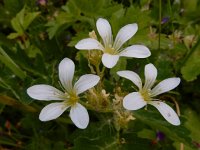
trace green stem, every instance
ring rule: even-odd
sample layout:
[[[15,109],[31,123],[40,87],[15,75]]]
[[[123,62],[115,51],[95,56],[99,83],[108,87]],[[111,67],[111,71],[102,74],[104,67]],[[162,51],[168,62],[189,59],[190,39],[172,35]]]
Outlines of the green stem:
[[[101,72],[99,68],[99,65],[94,66],[96,67],[96,71],[98,76],[101,76]]]
[[[104,73],[106,68],[104,65],[103,68],[102,67],[100,78],[102,79],[104,77]]]
[[[168,0],[168,4],[170,15],[172,21],[171,26],[172,24],[172,28],[173,40],[173,45],[175,45],[175,41],[174,38],[175,40],[174,35],[174,27],[173,23],[174,17],[172,11],[171,5],[171,1],[169,0]]]
[[[102,79],[104,75],[105,67],[102,68],[102,71],[100,71],[99,66],[101,64],[96,64],[98,65],[95,65],[97,75],[100,77],[100,81],[97,86],[98,93],[99,92],[103,91],[102,90]]]
[[[159,37],[158,48],[160,51],[160,47],[161,35],[161,21],[162,17],[161,19],[162,15],[161,12],[162,14],[162,0],[159,0]]]

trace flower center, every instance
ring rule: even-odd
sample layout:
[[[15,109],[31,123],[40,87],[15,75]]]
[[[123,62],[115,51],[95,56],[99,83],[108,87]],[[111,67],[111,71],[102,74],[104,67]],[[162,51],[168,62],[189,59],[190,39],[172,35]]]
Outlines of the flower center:
[[[143,90],[139,91],[145,101],[150,101],[151,99],[150,94],[150,90],[148,89],[141,89]]]
[[[69,106],[73,106],[78,102],[79,98],[76,93],[77,92],[72,91],[74,92],[68,93],[69,94],[69,98],[66,100],[65,101],[66,105]]]
[[[114,55],[118,53],[117,52],[110,44],[109,46],[105,47],[104,52],[110,54]]]

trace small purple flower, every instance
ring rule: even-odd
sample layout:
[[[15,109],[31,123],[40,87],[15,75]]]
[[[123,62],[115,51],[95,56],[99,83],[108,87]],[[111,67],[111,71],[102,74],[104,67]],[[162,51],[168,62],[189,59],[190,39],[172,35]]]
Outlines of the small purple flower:
[[[156,133],[157,141],[161,141],[165,139],[165,134],[162,132],[159,131]]]
[[[162,19],[161,24],[163,24],[167,23],[170,19],[170,17],[165,17],[163,18]]]

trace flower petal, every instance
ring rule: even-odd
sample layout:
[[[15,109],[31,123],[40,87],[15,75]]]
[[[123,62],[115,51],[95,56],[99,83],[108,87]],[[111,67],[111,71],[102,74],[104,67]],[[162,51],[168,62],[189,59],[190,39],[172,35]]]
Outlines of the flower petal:
[[[107,53],[104,53],[102,57],[102,62],[104,66],[108,68],[112,68],[116,65],[119,58],[119,56],[117,55],[111,55]]]
[[[32,86],[27,89],[27,93],[31,98],[39,100],[44,100],[48,101],[51,100],[63,100],[63,98],[62,98],[64,94],[64,93],[57,89],[49,85],[41,84],[40,85],[36,85]]]
[[[99,82],[100,78],[99,76],[91,74],[87,74],[82,76],[81,76],[77,82],[75,83],[74,88],[75,89],[77,94],[79,94],[93,87]]]
[[[95,49],[99,50],[103,50],[104,48],[101,43],[94,39],[90,38],[85,38],[87,39],[84,39],[78,42],[75,46],[75,48],[79,49],[80,50],[91,50]]]
[[[144,102],[144,100],[140,93],[138,92],[133,92],[125,96],[123,100],[123,104],[124,108],[126,108],[128,110],[137,110],[143,107],[147,104],[145,100]]]
[[[113,46],[115,49],[116,50],[120,49],[121,46],[128,40],[137,32],[138,28],[137,24],[135,23],[131,24],[129,24],[125,26],[120,29],[117,35]]]
[[[63,87],[68,91],[72,90],[72,82],[74,74],[75,66],[73,61],[72,60],[68,58],[65,58],[60,62],[59,67],[59,78]]]
[[[96,23],[97,29],[99,33],[99,34],[101,37],[104,43],[105,47],[109,46],[110,44],[112,47],[112,39],[113,41],[112,37],[112,34],[111,27],[109,23],[106,19],[100,18],[99,18]]]
[[[138,74],[132,71],[131,71],[125,70],[127,71],[119,71],[116,73],[120,76],[130,80],[140,89],[142,88],[142,83],[141,79]]]
[[[41,121],[47,121],[55,119],[59,117],[68,107],[67,108],[63,102],[58,102],[56,103],[52,103],[44,107],[40,113],[39,118]]]
[[[157,70],[153,64],[147,64],[145,67],[145,82],[144,89],[148,89],[147,90],[151,89],[151,88],[153,85],[156,79],[157,75]]]
[[[141,58],[145,58],[150,56],[151,54],[151,53],[147,47],[142,45],[133,45],[131,46],[130,46],[124,49],[119,55],[121,56],[130,57]]]
[[[86,108],[81,105],[82,104],[77,103],[76,105],[71,108],[70,113],[70,117],[73,122],[77,127],[81,129],[85,129],[88,125],[89,121],[89,116],[87,111]]]
[[[178,115],[176,113],[171,107],[164,103],[159,101],[150,101],[149,104],[150,104],[157,108],[158,110],[161,114],[167,121],[173,125],[177,126],[180,125],[180,121]]]
[[[151,96],[156,96],[163,93],[167,92],[177,87],[180,83],[180,78],[175,78],[175,77],[173,78],[169,78],[162,81],[156,86],[152,89],[151,94]]]

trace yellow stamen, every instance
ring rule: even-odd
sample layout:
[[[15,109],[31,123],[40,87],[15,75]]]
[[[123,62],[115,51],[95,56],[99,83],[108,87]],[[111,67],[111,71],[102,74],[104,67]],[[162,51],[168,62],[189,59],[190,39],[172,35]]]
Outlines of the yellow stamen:
[[[140,93],[145,101],[150,101],[151,99],[150,94],[150,90],[144,89],[143,88],[140,92]]]
[[[75,93],[77,92],[72,91],[71,93],[67,93],[69,94],[69,98],[65,100],[65,104],[68,106],[73,106],[78,102],[79,98],[77,94]]]
[[[114,55],[118,53],[117,52],[113,47],[109,46],[105,48],[104,51],[106,53]]]

